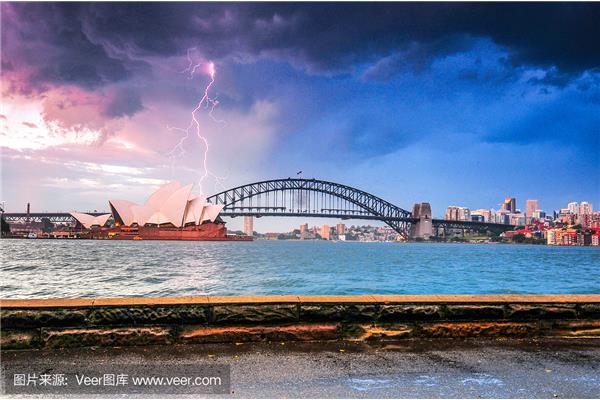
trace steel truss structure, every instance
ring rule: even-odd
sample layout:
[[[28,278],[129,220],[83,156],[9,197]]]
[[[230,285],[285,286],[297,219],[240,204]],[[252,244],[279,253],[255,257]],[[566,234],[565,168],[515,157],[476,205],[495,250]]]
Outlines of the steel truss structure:
[[[76,224],[76,219],[69,213],[63,213],[57,212],[55,213],[4,213],[2,217],[3,217],[6,222],[11,223],[21,223],[36,222],[38,223],[45,219],[54,224]],[[88,213],[91,215],[98,216],[107,213],[92,212],[94,213]]]
[[[346,185],[315,179],[289,178],[257,182],[233,188],[211,196],[207,200],[212,203],[226,205],[220,215],[233,217],[238,216],[249,216],[330,217],[342,219],[371,219],[383,221],[401,235],[407,237],[409,224],[414,222],[410,212],[369,193]]]

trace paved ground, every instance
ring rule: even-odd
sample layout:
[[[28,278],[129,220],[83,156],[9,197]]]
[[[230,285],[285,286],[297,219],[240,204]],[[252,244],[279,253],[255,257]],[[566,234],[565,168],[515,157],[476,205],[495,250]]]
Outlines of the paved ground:
[[[26,367],[34,363],[48,370],[58,370],[64,366],[93,365],[98,366],[127,365],[133,368],[144,365],[166,370],[181,364],[231,365],[232,397],[333,397],[384,398],[388,397],[527,398],[587,398],[600,396],[600,342],[587,340],[553,341],[452,341],[410,342],[382,345],[368,345],[360,343],[316,343],[311,344],[275,343],[98,349],[57,350],[53,351],[2,351],[2,367]],[[160,389],[153,392],[158,395],[162,393]]]

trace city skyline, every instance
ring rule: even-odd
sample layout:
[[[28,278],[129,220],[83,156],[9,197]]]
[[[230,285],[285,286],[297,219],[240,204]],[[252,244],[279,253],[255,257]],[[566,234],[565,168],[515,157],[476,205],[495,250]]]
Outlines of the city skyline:
[[[140,202],[147,192],[172,179],[195,182],[203,175],[203,143],[189,139],[184,153],[168,157],[182,136],[175,128],[187,126],[190,114],[213,75],[214,119],[206,112],[199,114],[201,132],[209,141],[208,165],[226,188],[265,179],[292,176],[303,170],[303,176],[343,183],[369,192],[408,210],[417,202],[431,202],[434,215],[441,216],[449,205],[498,209],[506,196],[517,198],[517,208],[525,212],[527,199],[537,199],[547,213],[564,207],[570,202],[600,204],[600,114],[600,55],[594,42],[600,29],[596,23],[599,8],[592,4],[471,5],[451,4],[336,5],[216,4],[160,4],[143,6],[90,4],[2,4],[2,15],[2,195],[7,211],[23,211],[29,201],[37,211],[106,211],[108,198],[128,198]],[[205,194],[217,193],[221,187],[211,177],[202,182]],[[272,219],[254,223],[282,228],[291,222]],[[201,66],[197,75],[185,73],[190,57]],[[355,23],[366,18],[379,21],[377,27]],[[242,228],[243,220],[232,220],[231,228]],[[160,33],[146,26],[162,26]],[[560,27],[553,21],[560,15]]]
[[[328,226],[333,229],[338,225],[353,226],[361,226],[388,227],[383,221],[371,221],[355,219],[315,218],[296,217],[290,218],[282,225],[283,230],[279,231],[275,230],[260,230],[254,229],[254,225],[258,222],[258,226],[265,227],[261,223],[263,218],[252,218],[248,222],[248,217],[244,217],[244,228],[239,230],[237,225],[233,229],[242,231],[247,234],[252,231],[261,233],[278,232],[276,233],[288,232],[298,228],[302,232],[310,227],[315,228],[319,228],[322,226]],[[567,210],[575,216],[585,214],[590,215],[599,213],[593,208],[593,204],[586,201],[579,202],[571,202],[560,208],[553,210],[547,210],[540,208],[536,208],[532,215],[528,215],[526,210],[516,208],[517,214],[525,220],[514,223],[514,225],[527,225],[531,223],[531,218],[542,221],[554,220],[554,214],[561,215],[561,211]],[[455,205],[449,205],[441,215],[433,215],[434,218],[441,218],[449,220],[472,220],[471,216],[476,215],[480,215],[484,218],[480,222],[512,223],[513,221],[502,221],[493,219],[493,212],[498,212],[502,212],[501,203],[499,209],[487,208],[472,209]],[[526,204],[532,201],[539,206],[539,200],[535,199],[527,199]],[[492,212],[490,215],[484,215],[486,212]],[[468,212],[464,216],[464,210]],[[513,198],[505,198],[508,199],[517,200]],[[312,221],[310,223],[301,221]],[[295,222],[288,222],[291,220]]]

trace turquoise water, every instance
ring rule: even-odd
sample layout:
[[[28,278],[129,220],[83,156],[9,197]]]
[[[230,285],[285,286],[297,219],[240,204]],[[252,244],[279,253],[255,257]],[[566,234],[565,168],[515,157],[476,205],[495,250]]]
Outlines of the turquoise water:
[[[158,296],[280,294],[396,294],[467,293],[471,294],[552,293],[600,293],[600,249],[589,247],[560,247],[516,245],[423,244],[290,241],[222,242],[195,242],[48,240],[1,240],[1,298]]]

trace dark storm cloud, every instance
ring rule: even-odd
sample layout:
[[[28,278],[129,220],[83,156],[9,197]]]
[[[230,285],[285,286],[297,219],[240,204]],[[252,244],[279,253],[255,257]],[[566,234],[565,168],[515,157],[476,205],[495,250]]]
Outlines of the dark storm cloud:
[[[116,117],[131,116],[143,109],[142,101],[138,92],[131,89],[126,90],[121,88],[120,90],[116,91],[106,105],[104,111],[104,115],[111,117]]]
[[[325,73],[348,71],[354,64],[381,61],[370,73],[374,77],[390,77],[395,70],[424,68],[436,58],[462,50],[469,46],[469,38],[487,37],[508,49],[512,65],[554,66],[567,79],[600,65],[600,52],[597,41],[600,36],[600,5],[591,3],[495,3],[489,4],[457,3],[351,3],[345,4],[253,3],[89,3],[3,4],[3,62],[21,61],[36,69],[33,79],[43,82],[73,83],[91,88],[126,79],[131,72],[134,60],[149,56],[171,56],[184,54],[187,47],[196,46],[206,58],[217,60],[230,57],[243,61],[263,56],[287,60],[298,66]]]
[[[392,78],[400,72],[407,71],[417,73],[429,67],[436,58],[466,50],[472,45],[472,39],[470,36],[453,34],[427,43],[423,43],[419,44],[413,43],[405,50],[393,54],[380,60],[367,70],[363,76],[369,79],[387,80]]]
[[[2,3],[2,63],[14,66],[15,62],[20,67],[32,69],[31,83],[72,83],[87,88],[95,88],[107,83],[122,80],[128,76],[122,61],[109,57],[103,47],[90,42],[82,30],[81,6],[75,3],[61,4],[12,4]]]
[[[365,116],[357,118],[350,122],[350,126],[345,135],[343,143],[351,157],[364,157],[368,158],[393,153],[399,149],[404,148],[418,141],[419,135],[412,133],[403,126],[397,121],[392,120],[382,121],[379,125],[374,125],[371,118]]]
[[[422,62],[428,57],[455,51],[464,47],[464,36],[487,37],[510,49],[512,64],[553,65],[566,72],[577,73],[600,65],[600,51],[596,42],[600,34],[600,6],[595,4],[536,3],[476,4],[471,3],[335,4],[187,4],[149,4],[116,6],[112,4],[89,5],[82,13],[90,36],[101,42],[110,43],[123,49],[127,47],[146,53],[168,55],[181,54],[182,46],[196,45],[209,57],[273,55],[278,56],[325,71],[347,68],[351,64],[412,48],[413,62]],[[416,48],[420,43],[424,49]]]

